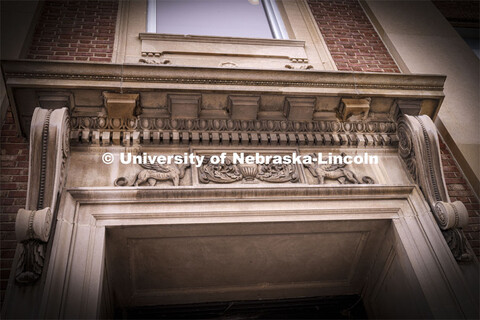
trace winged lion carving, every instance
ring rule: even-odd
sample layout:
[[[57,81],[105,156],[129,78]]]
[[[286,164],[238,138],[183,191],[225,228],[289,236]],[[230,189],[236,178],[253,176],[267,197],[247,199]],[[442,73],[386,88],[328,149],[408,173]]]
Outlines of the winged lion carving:
[[[141,185],[146,182],[151,186],[155,186],[158,181],[166,181],[171,180],[174,186],[178,186],[181,179],[184,177],[186,169],[191,166],[188,164],[160,164],[156,163],[152,164],[149,163],[145,164],[138,164],[144,169],[137,173],[134,179],[130,180],[125,177],[121,177],[117,178],[114,182],[115,186],[137,186]]]
[[[371,177],[367,176],[362,177],[361,183],[354,172],[346,168],[346,163],[336,164],[322,164],[317,163],[313,164],[303,164],[310,172],[314,177],[318,178],[318,184],[325,184],[325,179],[329,179],[336,180],[342,184],[374,184],[375,182]],[[341,153],[341,156],[344,157],[346,153]],[[310,156],[315,157],[314,154]]]

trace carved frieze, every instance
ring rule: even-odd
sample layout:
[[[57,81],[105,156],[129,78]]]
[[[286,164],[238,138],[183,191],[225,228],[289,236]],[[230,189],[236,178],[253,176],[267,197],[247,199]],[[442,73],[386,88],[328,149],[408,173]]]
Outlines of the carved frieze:
[[[332,184],[334,180],[341,184],[375,184],[374,179],[368,176],[358,176],[354,169],[347,168],[354,158],[358,160],[361,156],[348,156],[344,153],[337,155],[329,153],[328,157],[322,157],[322,153],[312,154],[297,153],[293,148],[291,154],[284,150],[274,153],[270,150],[259,148],[255,151],[239,152],[199,151],[182,155],[149,155],[146,151],[135,156],[135,161],[125,158],[124,154],[120,154],[121,164],[135,163],[143,169],[132,174],[127,173],[119,177],[112,183],[116,186],[154,186],[163,181],[172,181],[173,186],[179,186],[189,167],[191,173],[181,185],[212,184],[253,183],[265,183],[270,184],[289,183]],[[307,170],[318,182],[307,179]],[[367,165],[376,160],[363,160]]]
[[[468,247],[462,230],[468,223],[468,213],[463,203],[459,201],[451,202],[447,192],[443,174],[440,156],[440,150],[436,128],[431,119],[427,116],[414,116],[404,115],[399,118],[398,130],[399,142],[399,153],[413,179],[420,187],[454,256],[457,261],[467,261],[471,260],[473,255]]]

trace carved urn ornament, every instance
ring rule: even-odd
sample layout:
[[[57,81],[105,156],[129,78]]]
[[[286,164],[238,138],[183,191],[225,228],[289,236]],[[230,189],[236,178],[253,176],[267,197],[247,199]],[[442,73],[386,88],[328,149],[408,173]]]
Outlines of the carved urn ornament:
[[[258,165],[255,163],[250,164],[248,163],[242,163],[244,164],[239,164],[237,165],[240,170],[240,171],[243,176],[245,184],[246,183],[250,183],[254,182],[259,170],[258,169]]]

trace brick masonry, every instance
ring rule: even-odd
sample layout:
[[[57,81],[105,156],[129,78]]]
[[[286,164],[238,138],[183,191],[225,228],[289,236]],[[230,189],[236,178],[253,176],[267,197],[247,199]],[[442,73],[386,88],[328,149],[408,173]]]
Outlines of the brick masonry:
[[[345,71],[384,72],[398,73],[401,72],[357,0],[308,0],[309,5],[338,70]]]
[[[444,142],[440,139],[441,156],[444,174],[448,192],[451,201],[462,201],[468,210],[469,218],[469,225],[464,230],[465,235],[477,256],[480,257],[480,205],[479,200],[463,174],[460,170],[453,156]]]
[[[0,140],[1,151],[0,154],[0,233],[1,240],[0,251],[0,284],[1,302],[3,300],[7,283],[16,246],[14,229],[16,214],[19,209],[25,207],[26,201],[28,177],[28,161],[29,145],[26,139],[18,136],[16,127],[11,113],[9,110],[1,127]]]
[[[47,0],[44,4],[43,10],[36,28],[27,58],[32,59],[79,61],[102,62],[110,62],[112,58],[118,4],[118,0],[81,0],[77,1],[67,0]]]

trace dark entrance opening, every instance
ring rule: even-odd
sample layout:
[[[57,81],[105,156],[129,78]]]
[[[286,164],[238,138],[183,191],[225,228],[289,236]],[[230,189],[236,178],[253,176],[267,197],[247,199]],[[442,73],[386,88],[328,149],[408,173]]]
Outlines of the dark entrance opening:
[[[151,306],[147,306],[123,308],[117,307],[115,311],[115,318],[132,319],[367,319],[367,315],[363,305],[361,297],[357,295],[303,298],[271,300],[216,302],[209,303]]]

